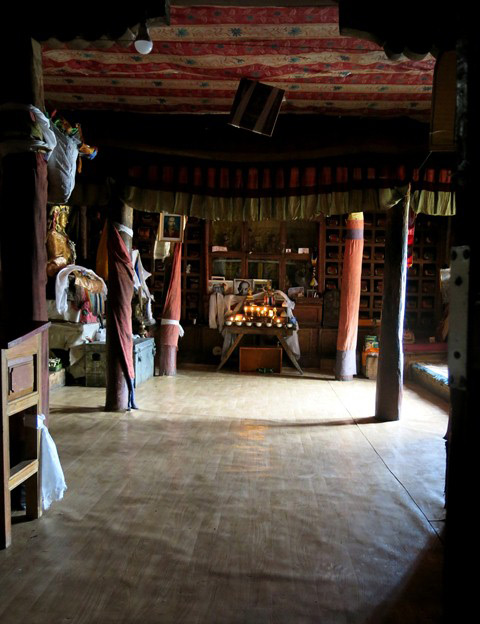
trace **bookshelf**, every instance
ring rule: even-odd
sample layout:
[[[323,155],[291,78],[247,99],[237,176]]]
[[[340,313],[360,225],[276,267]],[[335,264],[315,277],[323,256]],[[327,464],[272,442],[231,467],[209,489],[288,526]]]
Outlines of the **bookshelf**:
[[[439,271],[444,264],[448,264],[447,253],[448,219],[423,215],[416,217],[413,254],[413,266],[408,270],[405,315],[405,326],[413,330],[431,334],[440,320],[441,312],[441,302],[439,284]],[[385,235],[386,215],[382,213],[368,213],[364,213],[364,246],[362,268],[359,319],[365,320],[379,321],[381,317],[385,252]],[[325,290],[340,290],[344,249],[345,245],[346,215],[325,218],[325,243],[323,253],[323,261],[325,268]]]

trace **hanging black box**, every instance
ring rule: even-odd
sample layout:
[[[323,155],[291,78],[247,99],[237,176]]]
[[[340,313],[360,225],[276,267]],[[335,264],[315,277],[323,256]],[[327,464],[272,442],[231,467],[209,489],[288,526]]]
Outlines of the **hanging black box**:
[[[271,136],[273,132],[285,91],[271,86],[244,78],[241,78],[232,107],[228,123],[233,126],[249,130],[264,135]]]

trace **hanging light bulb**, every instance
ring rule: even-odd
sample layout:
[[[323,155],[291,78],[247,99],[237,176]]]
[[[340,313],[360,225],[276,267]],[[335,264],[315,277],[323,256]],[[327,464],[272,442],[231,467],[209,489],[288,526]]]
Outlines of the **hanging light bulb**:
[[[153,43],[150,37],[148,29],[145,22],[142,22],[139,27],[138,33],[134,43],[134,46],[138,53],[145,55],[150,53],[153,48]]]

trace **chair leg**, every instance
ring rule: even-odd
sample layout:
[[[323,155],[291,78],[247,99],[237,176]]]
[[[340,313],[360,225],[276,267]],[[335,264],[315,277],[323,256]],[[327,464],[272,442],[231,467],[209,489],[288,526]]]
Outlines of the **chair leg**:
[[[11,530],[11,516],[10,493],[8,486],[4,486],[4,490],[0,502],[0,550],[10,546],[12,541]]]
[[[25,481],[26,510],[26,517],[29,519],[38,519],[41,515],[41,501],[39,493],[39,474],[38,472]]]

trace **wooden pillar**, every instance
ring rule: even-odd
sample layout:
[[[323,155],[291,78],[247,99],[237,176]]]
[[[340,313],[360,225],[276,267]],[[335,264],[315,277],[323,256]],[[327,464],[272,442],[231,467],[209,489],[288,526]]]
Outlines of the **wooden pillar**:
[[[403,333],[407,263],[408,219],[408,211],[409,203],[408,198],[387,211],[382,311],[382,316],[380,336],[378,370],[376,388],[376,404],[375,417],[381,420],[391,421],[400,419],[403,391]]]
[[[118,344],[118,340],[114,340],[112,334],[116,329],[113,319],[115,300],[109,295],[107,299],[107,329],[106,334],[107,356],[107,373],[106,402],[105,407],[106,411],[123,411],[129,408],[129,396],[128,387],[124,372],[115,345]],[[128,206],[117,200],[110,206],[109,217],[112,221],[132,229],[133,225],[133,208]],[[119,233],[128,250],[131,251],[132,245],[132,237],[126,232],[120,230]],[[112,285],[111,279],[114,279],[109,272],[109,290]]]
[[[26,151],[4,155],[1,167],[0,211],[2,215],[2,223],[0,229],[0,268],[2,275],[0,295],[1,323],[13,327],[35,321],[47,321],[46,290],[46,236],[47,170],[44,155]],[[4,65],[4,74],[9,76],[8,82],[1,91],[0,102],[24,106],[33,105],[44,111],[43,77],[40,45],[24,34],[6,32],[0,43],[1,61]],[[0,135],[4,128],[10,131],[15,128],[19,137],[29,138],[32,120],[29,111],[20,109],[1,112],[0,120]],[[42,334],[45,373],[42,378],[42,411],[48,419],[49,399],[48,356],[48,332]]]
[[[456,136],[458,156],[456,203],[458,213],[453,222],[452,274],[456,271],[450,287],[449,361],[451,409],[448,440],[446,499],[445,569],[446,622],[468,622],[477,606],[478,578],[465,561],[477,562],[480,555],[480,537],[474,503],[479,484],[479,460],[480,424],[478,402],[480,371],[480,253],[477,224],[480,160],[479,148],[480,132],[480,46],[473,7],[464,13],[463,31],[457,45],[457,87]]]

